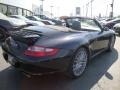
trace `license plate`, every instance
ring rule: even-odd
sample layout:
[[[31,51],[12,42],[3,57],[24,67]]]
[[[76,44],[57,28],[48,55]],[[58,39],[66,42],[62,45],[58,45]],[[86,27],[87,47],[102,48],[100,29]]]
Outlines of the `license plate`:
[[[10,55],[8,55],[8,61],[10,64],[14,64],[13,59],[13,58],[15,58]]]

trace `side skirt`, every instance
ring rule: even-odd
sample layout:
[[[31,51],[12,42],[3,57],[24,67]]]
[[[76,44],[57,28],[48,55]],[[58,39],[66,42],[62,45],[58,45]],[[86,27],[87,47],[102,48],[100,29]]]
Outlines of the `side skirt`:
[[[104,49],[91,56],[91,59],[95,57],[103,52],[105,52],[107,49],[108,48]]]

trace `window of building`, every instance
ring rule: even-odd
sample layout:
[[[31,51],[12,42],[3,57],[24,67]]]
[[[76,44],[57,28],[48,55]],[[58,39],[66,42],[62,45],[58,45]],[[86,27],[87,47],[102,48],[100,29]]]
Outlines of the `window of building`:
[[[7,5],[0,4],[0,12],[4,14],[8,13],[7,12]]]
[[[31,12],[29,11],[27,11],[27,16],[30,16],[31,14]]]
[[[34,15],[32,14],[34,13],[30,12],[30,16]]]
[[[27,14],[27,12],[24,8],[23,10],[23,16],[26,16]]]
[[[18,15],[22,15],[22,9],[20,8],[18,8]]]
[[[4,4],[0,3],[0,12],[6,15],[17,15],[30,16],[33,14],[31,11],[18,7]]]
[[[8,5],[8,10],[7,15],[17,15],[18,14],[17,10],[18,12],[18,8],[17,7],[9,6]]]

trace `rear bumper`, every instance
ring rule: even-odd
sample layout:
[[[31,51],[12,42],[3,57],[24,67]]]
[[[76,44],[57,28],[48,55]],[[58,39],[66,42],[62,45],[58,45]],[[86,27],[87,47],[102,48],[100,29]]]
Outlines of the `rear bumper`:
[[[8,55],[10,55],[10,53],[7,53],[7,52],[3,50],[3,54],[4,58],[6,61],[7,62],[11,64],[13,66],[21,71],[23,71],[27,73],[33,74],[44,73],[53,72],[62,71],[66,71],[69,66],[69,64],[71,59],[70,55],[69,57],[67,56],[61,58],[57,58],[52,60],[39,61],[33,62],[27,62],[29,61],[25,62],[22,60],[18,58],[13,56],[14,55],[11,55],[13,58],[11,62],[8,60]]]

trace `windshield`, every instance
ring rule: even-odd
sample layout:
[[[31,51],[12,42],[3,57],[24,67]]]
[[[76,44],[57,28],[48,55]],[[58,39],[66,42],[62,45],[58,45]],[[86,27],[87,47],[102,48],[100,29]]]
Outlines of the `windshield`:
[[[32,16],[37,20],[42,20],[36,16]]]
[[[94,31],[101,31],[100,27],[99,27],[93,19],[81,18],[76,18],[78,17],[74,18],[70,18],[66,19],[66,26],[73,29],[77,30],[81,30]]]
[[[18,16],[19,18],[26,21],[28,20],[30,19],[28,19],[23,16]]]

